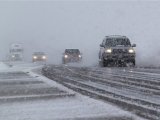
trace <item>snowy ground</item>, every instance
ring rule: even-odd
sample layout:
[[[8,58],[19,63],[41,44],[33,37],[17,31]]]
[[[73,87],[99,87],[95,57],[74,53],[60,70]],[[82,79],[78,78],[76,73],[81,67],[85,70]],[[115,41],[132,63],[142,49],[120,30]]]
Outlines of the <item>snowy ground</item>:
[[[2,62],[0,62],[0,71],[6,70],[10,67],[8,66]]]
[[[100,101],[86,97],[74,92],[63,86],[39,74],[32,72],[32,70],[42,67],[41,65],[29,63],[15,63],[17,64],[12,63],[13,67],[9,67],[1,62],[0,65],[0,120],[85,120],[139,120],[143,120],[142,119],[132,114],[117,107],[102,101]]]

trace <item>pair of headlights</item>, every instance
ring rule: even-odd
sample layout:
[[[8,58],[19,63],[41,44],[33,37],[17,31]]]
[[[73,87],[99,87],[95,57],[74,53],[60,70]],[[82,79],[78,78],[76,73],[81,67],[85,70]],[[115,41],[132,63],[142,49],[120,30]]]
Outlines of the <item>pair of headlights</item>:
[[[38,57],[37,56],[33,56],[33,59],[37,59]],[[42,59],[46,59],[46,56],[42,56]]]
[[[68,58],[68,55],[64,55],[64,58]],[[80,58],[83,56],[79,55],[77,56]]]
[[[112,49],[108,48],[110,49],[106,49],[105,52],[106,53],[112,53]],[[128,52],[131,53],[135,53],[134,49],[130,48],[129,50],[128,48]]]

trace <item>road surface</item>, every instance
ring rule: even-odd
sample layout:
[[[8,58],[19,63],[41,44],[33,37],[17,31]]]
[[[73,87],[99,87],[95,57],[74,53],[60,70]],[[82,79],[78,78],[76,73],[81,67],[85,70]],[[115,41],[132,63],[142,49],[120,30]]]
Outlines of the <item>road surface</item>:
[[[41,70],[42,66],[29,63],[15,63],[12,67],[8,67],[4,64],[0,62],[0,120],[145,120],[136,115],[120,108],[110,103],[110,99],[108,99],[109,102],[97,95],[98,94],[104,95],[108,96],[113,97],[111,91],[114,91],[116,93],[114,97],[122,92],[119,90],[121,86],[115,85],[115,89],[112,85],[108,85],[107,81],[102,84],[100,80],[105,79],[106,75],[103,76],[102,74],[112,74],[113,70],[117,71],[117,69],[107,71],[103,73],[103,69],[71,67],[61,66],[62,65],[54,66],[49,66],[43,67],[43,74],[52,79],[49,79],[41,75]],[[104,93],[106,88],[111,92]],[[94,77],[96,79],[89,80]],[[155,92],[155,96],[159,94]],[[110,80],[111,84],[114,81]],[[154,98],[155,105],[157,104]],[[98,79],[100,81],[94,81]],[[124,89],[128,89],[126,86]],[[117,99],[121,99],[117,96]],[[124,101],[126,100],[124,96]],[[91,93],[94,92],[94,94]]]
[[[159,69],[155,69],[133,68],[114,68],[87,67],[83,67],[59,66],[51,66],[51,65],[43,68],[43,74],[49,78],[54,80],[75,91],[87,96],[117,105],[123,109],[142,117],[151,120],[160,120],[160,71]]]

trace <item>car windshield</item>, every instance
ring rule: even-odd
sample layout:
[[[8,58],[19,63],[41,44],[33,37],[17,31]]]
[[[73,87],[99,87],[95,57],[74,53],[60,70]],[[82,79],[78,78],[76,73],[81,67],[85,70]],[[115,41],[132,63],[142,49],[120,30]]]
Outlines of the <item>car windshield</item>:
[[[119,38],[108,38],[106,41],[105,45],[110,47],[114,47],[119,45],[126,46],[131,46],[129,39]]]
[[[32,55],[46,55],[42,52],[37,52]]]
[[[79,54],[81,52],[77,49],[67,49],[66,48],[65,53],[72,54]]]

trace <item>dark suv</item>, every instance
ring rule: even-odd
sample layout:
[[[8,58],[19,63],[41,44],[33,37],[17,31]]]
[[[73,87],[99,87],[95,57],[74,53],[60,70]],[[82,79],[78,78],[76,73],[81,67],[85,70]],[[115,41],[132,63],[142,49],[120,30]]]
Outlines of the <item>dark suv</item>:
[[[131,45],[130,40],[125,36],[106,36],[103,41],[100,45],[99,57],[101,65],[105,66],[104,67],[112,64],[117,65],[130,65],[135,66],[136,62],[135,63],[135,58],[136,54],[134,48],[132,47],[136,47],[136,44]]]
[[[79,50],[80,49],[65,49],[65,52],[63,54],[62,61],[65,65],[65,63],[74,62],[78,62],[82,60],[82,56]]]

